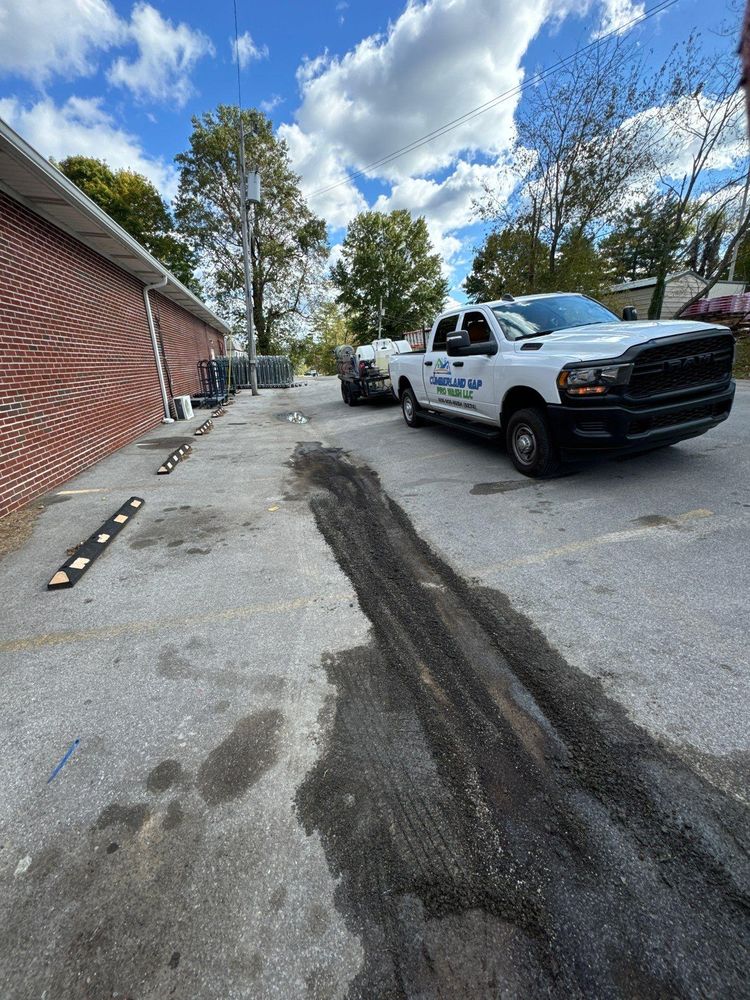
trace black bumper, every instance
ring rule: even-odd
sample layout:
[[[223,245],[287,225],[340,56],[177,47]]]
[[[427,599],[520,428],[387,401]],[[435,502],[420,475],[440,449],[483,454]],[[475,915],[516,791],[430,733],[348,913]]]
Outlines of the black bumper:
[[[548,404],[550,422],[560,450],[565,454],[577,455],[645,450],[700,435],[727,418],[730,412],[735,392],[735,382],[730,382],[729,386],[709,395],[694,395],[675,401],[653,403],[649,405],[630,406],[620,403],[607,405],[594,400],[573,404]]]

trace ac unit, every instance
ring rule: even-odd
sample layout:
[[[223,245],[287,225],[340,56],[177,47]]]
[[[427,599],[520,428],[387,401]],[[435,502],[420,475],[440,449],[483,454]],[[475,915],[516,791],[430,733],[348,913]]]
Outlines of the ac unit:
[[[186,420],[194,417],[191,401],[191,397],[187,395],[173,397],[173,403],[176,419],[181,420]]]

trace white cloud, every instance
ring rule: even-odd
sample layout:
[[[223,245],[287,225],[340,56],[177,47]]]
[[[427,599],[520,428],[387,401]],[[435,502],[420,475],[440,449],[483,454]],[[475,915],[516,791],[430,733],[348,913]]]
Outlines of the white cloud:
[[[139,99],[168,100],[181,107],[193,92],[190,75],[196,62],[205,55],[214,55],[214,48],[208,36],[184,23],[175,25],[147,3],[137,3],[133,10],[128,33],[138,46],[138,57],[131,61],[122,56],[117,58],[107,74],[111,83],[126,87]]]
[[[80,154],[105,160],[113,169],[124,168],[131,169],[148,177],[156,186],[164,197],[170,199],[175,196],[177,185],[177,172],[173,166],[148,156],[135,136],[117,127],[113,119],[101,108],[101,99],[71,97],[60,107],[47,97],[27,107],[13,97],[0,100],[0,116],[44,156],[60,160],[69,155]]]
[[[442,181],[424,178],[406,178],[393,186],[389,195],[381,195],[374,204],[375,209],[386,212],[396,209],[407,209],[415,216],[425,215],[432,242],[447,262],[451,262],[463,246],[462,241],[452,234],[464,229],[475,220],[474,206],[482,197],[487,188],[509,195],[515,182],[509,171],[501,164],[486,165],[459,160],[452,172]]]
[[[269,52],[267,45],[257,47],[249,32],[246,31],[239,36],[236,42],[234,38],[230,38],[230,46],[232,54],[232,59],[235,63],[239,54],[239,60],[240,66],[243,70],[254,60],[268,58]]]
[[[592,0],[413,0],[383,34],[366,38],[343,56],[331,56],[327,51],[303,62],[296,73],[302,98],[293,123],[280,126],[280,135],[287,140],[292,160],[313,209],[335,227],[345,226],[354,214],[367,206],[351,173],[367,167],[367,177],[380,179],[388,189],[372,206],[383,211],[401,207],[426,218],[433,244],[444,257],[446,275],[451,277],[463,244],[460,232],[473,222],[473,201],[482,196],[485,183],[498,187],[504,156],[514,138],[513,118],[518,99],[515,93],[482,114],[389,163],[373,167],[368,165],[506,92],[512,92],[524,78],[520,63],[530,42],[547,18],[580,9]],[[478,156],[489,163],[475,163]]]
[[[302,192],[307,194],[316,189],[334,184],[340,185],[322,197],[316,199],[311,205],[313,210],[335,228],[346,226],[357,213],[366,209],[367,205],[365,198],[352,182],[348,180],[341,159],[318,137],[314,137],[305,132],[297,125],[282,124],[278,130],[279,137],[287,143],[293,167],[302,176]]]
[[[268,99],[260,101],[259,107],[265,114],[271,114],[280,104],[284,103],[284,98],[277,94],[274,94]]]
[[[64,4],[58,0],[4,0],[0,6],[0,75],[20,75],[41,87],[54,75],[70,78],[92,74],[97,69],[97,55],[125,39],[127,28],[108,0],[68,0]]]
[[[595,39],[612,32],[620,33],[628,28],[634,19],[642,16],[645,12],[645,3],[631,0],[602,0],[602,14],[598,29],[594,34]]]
[[[424,3],[410,2],[385,35],[369,36],[341,58],[324,54],[303,64],[298,75],[303,98],[295,119],[300,129],[335,151],[341,163],[359,169],[445,123],[517,86],[523,78],[519,60],[546,17],[547,0],[428,0]],[[448,166],[460,151],[502,152],[510,141],[516,99],[510,98],[469,123],[370,173],[393,180],[428,173]]]

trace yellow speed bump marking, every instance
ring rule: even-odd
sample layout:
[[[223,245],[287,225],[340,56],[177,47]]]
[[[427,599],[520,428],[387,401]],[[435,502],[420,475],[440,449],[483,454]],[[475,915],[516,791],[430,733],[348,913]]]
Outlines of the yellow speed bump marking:
[[[280,509],[279,505],[274,505],[266,509],[270,512],[274,512]]]
[[[551,559],[596,548],[602,545],[615,544],[641,538],[652,536],[656,533],[662,533],[693,521],[713,517],[713,511],[701,508],[673,516],[666,523],[611,532],[565,545],[539,551],[479,568],[473,575],[478,577],[487,576],[500,570],[542,564]]]

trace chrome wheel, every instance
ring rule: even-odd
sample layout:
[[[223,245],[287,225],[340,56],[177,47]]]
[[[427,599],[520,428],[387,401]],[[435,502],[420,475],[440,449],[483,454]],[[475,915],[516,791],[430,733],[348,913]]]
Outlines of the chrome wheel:
[[[403,411],[407,422],[412,423],[414,416],[414,408],[411,396],[408,393],[404,395],[403,402]]]
[[[516,457],[521,464],[525,466],[529,466],[533,465],[537,458],[538,446],[536,436],[531,427],[525,423],[520,423],[514,428],[512,442],[513,450]]]

